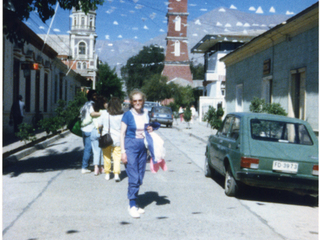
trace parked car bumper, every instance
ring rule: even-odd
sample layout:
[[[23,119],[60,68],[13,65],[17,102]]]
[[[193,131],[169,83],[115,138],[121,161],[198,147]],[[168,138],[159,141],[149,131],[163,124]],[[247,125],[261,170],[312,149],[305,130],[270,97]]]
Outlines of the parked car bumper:
[[[280,174],[272,173],[274,174],[256,173],[242,172],[238,172],[236,175],[238,180],[243,183],[247,185],[259,187],[271,188],[275,189],[293,191],[298,193],[311,194],[318,194],[318,178],[310,176],[310,178],[307,178],[295,175],[288,175]]]
[[[151,122],[159,122],[161,124],[172,124],[173,120],[174,119],[170,119],[156,118],[151,118]]]

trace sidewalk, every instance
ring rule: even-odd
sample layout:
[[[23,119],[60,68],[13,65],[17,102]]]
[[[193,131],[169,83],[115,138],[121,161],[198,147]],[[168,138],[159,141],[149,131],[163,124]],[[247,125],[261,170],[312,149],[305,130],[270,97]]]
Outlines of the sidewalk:
[[[182,122],[181,124],[180,119],[178,122],[174,120],[173,127],[174,128],[175,128],[178,130],[188,134],[191,136],[196,138],[206,143],[207,143],[208,139],[210,135],[216,134],[217,130],[211,128],[210,125],[205,122],[194,121],[193,125],[191,122],[189,125],[190,129],[186,128],[188,127],[188,124],[186,122]]]
[[[3,145],[2,149],[3,163],[3,167],[11,164],[18,161],[22,158],[34,152],[39,149],[43,149],[47,146],[53,142],[70,134],[70,130],[68,130],[57,134],[58,135],[52,135],[47,136],[46,132],[40,132],[36,133],[36,144],[32,144],[32,142],[28,140],[26,145],[24,141],[21,141],[16,137],[12,134],[6,134],[6,136],[3,136]]]

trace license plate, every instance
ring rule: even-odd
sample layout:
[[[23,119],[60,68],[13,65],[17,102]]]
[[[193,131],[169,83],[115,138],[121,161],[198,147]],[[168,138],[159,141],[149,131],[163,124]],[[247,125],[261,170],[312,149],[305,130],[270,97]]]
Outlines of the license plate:
[[[278,161],[274,161],[273,164],[273,170],[276,171],[290,173],[297,173],[298,169],[298,163],[286,162]]]
[[[165,114],[159,114],[159,117],[167,117],[167,115]]]

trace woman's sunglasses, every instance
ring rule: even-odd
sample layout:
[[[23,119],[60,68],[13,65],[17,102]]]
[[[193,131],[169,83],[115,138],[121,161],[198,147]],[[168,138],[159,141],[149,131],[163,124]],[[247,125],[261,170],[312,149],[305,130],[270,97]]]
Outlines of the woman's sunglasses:
[[[143,100],[141,99],[136,99],[138,100],[133,100],[133,103],[138,103],[136,102],[142,103]]]

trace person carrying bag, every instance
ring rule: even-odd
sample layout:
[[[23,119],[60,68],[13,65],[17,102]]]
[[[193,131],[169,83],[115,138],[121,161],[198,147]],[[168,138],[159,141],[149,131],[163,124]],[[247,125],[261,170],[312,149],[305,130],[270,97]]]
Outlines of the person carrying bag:
[[[113,143],[112,136],[111,138],[110,131],[110,115],[107,117],[109,117],[108,126],[108,133],[103,135],[102,137],[102,131],[100,132],[99,145],[100,148],[105,148],[111,146]]]

